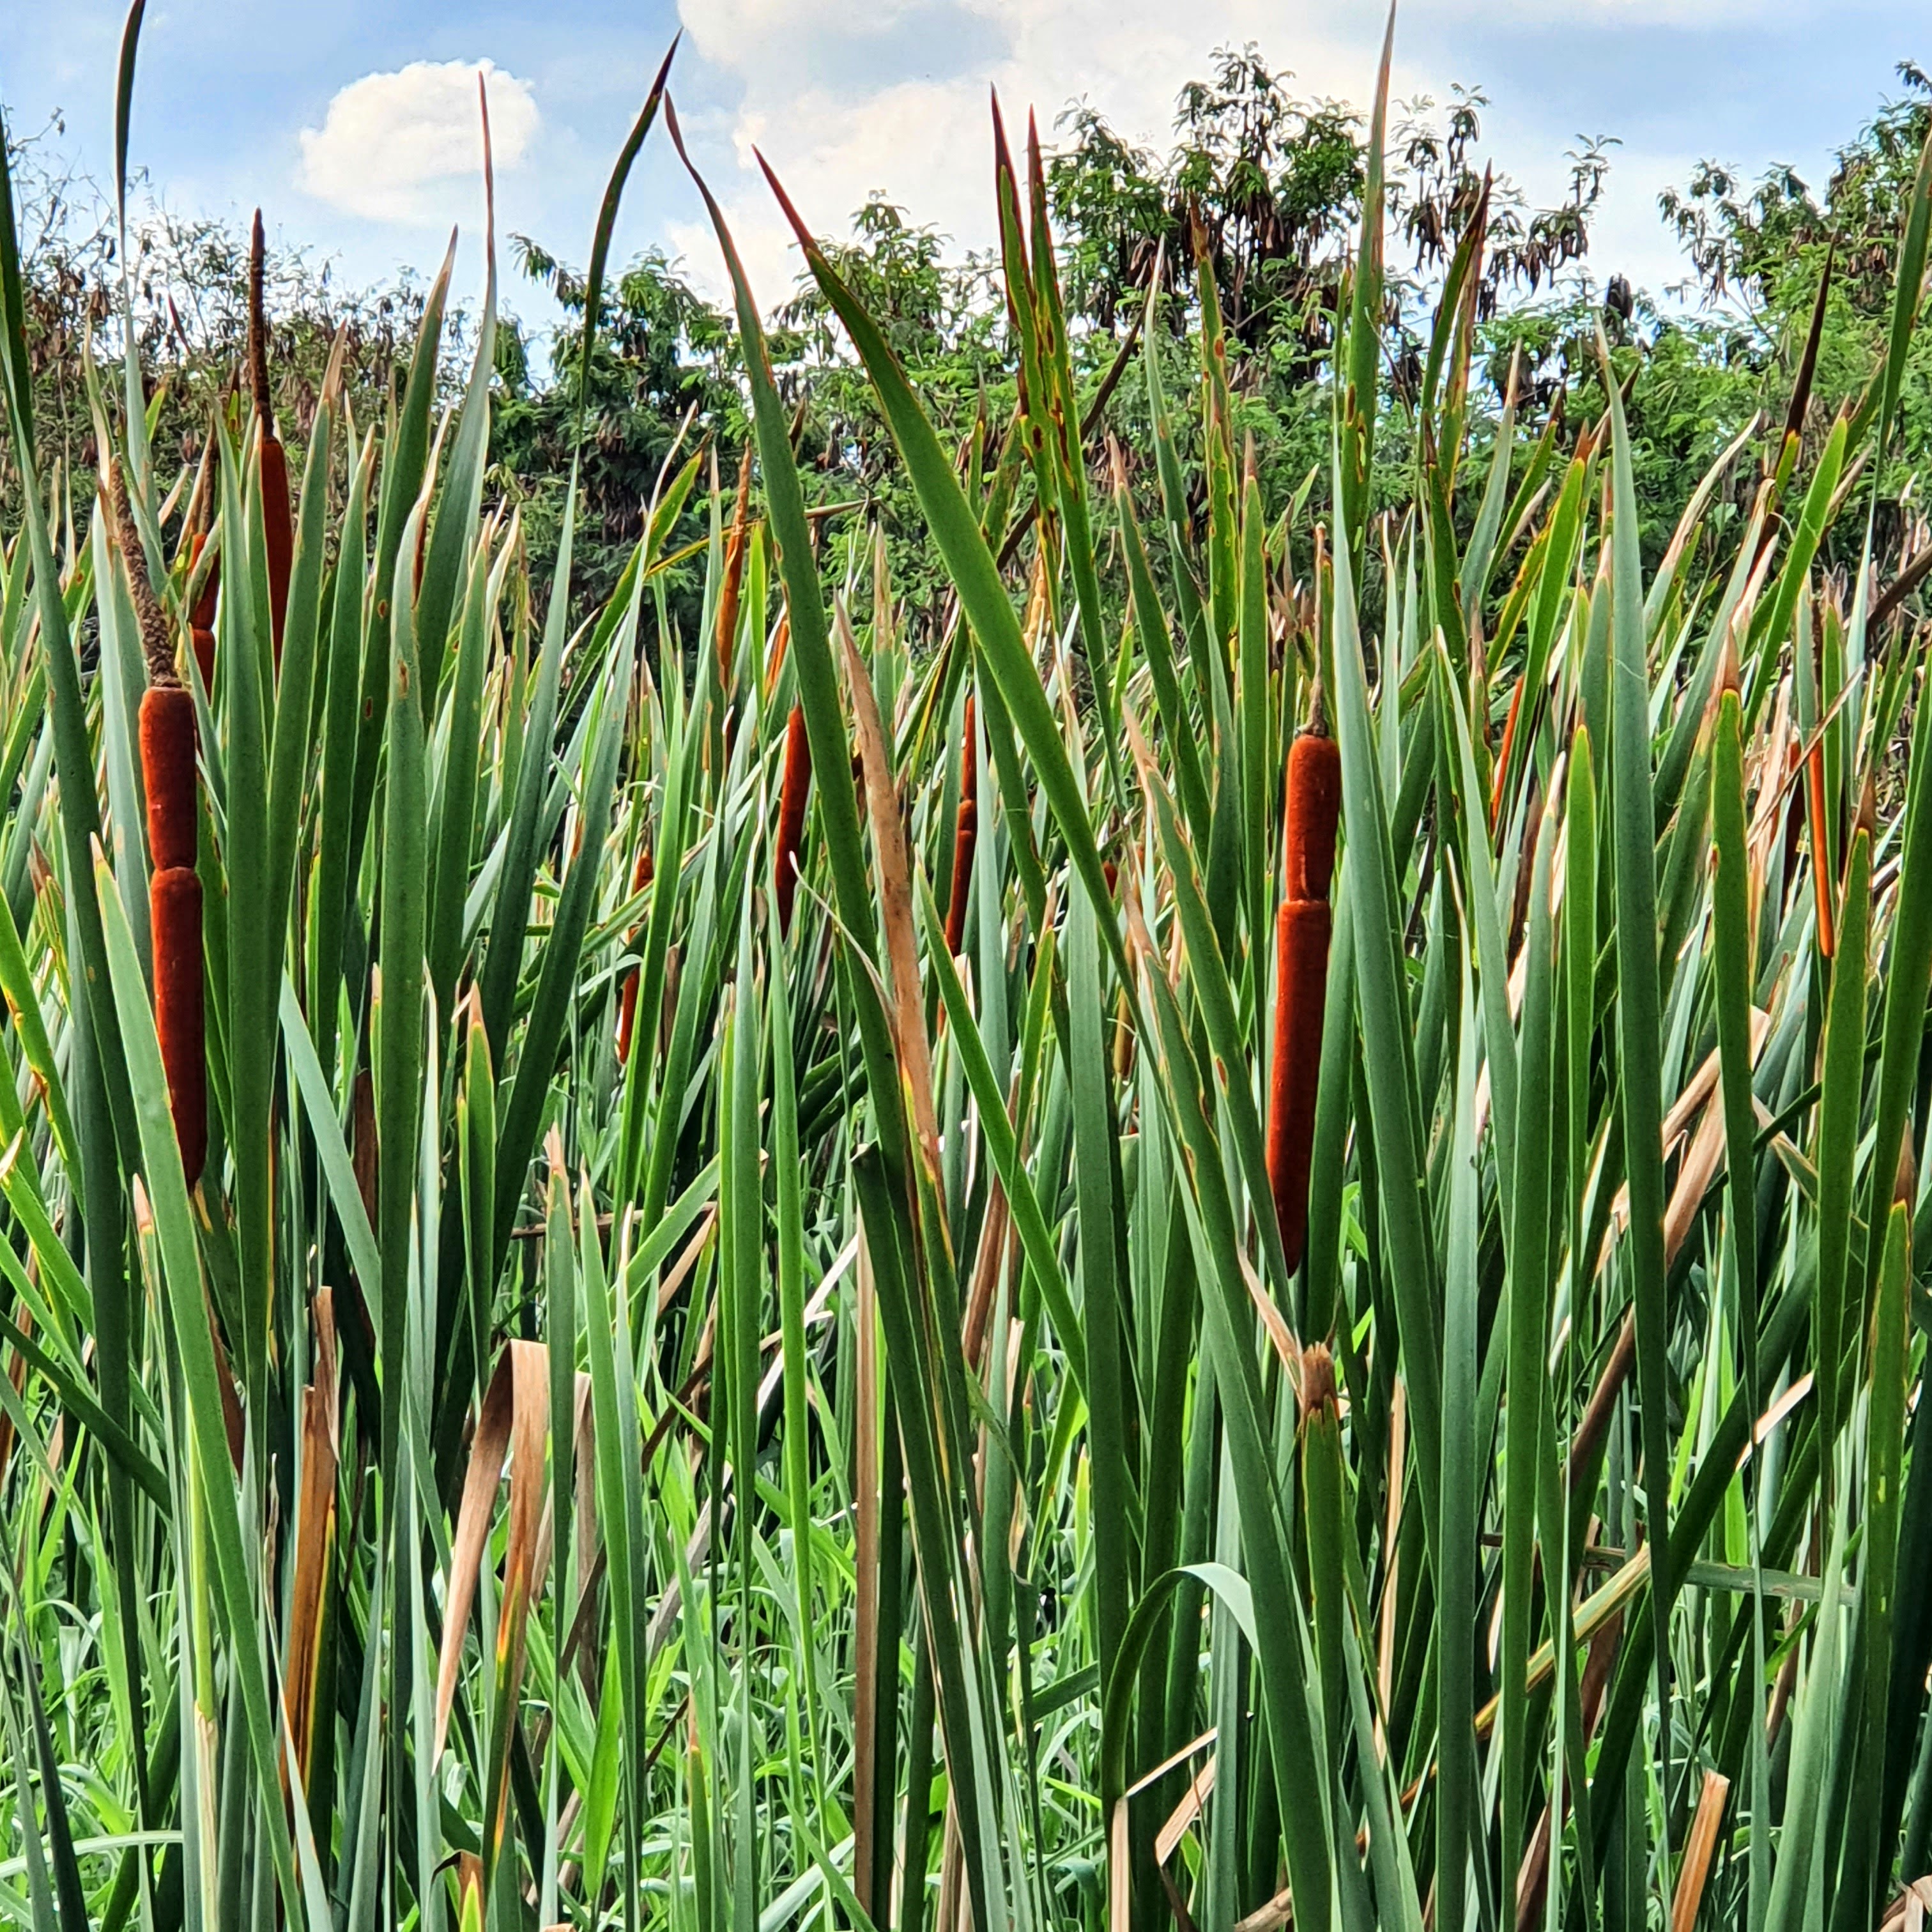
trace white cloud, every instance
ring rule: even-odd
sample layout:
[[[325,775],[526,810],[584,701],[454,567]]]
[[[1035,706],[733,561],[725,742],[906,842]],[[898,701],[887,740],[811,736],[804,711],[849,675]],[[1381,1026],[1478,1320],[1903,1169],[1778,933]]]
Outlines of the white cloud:
[[[988,87],[997,88],[1017,157],[1030,107],[1038,111],[1042,140],[1052,142],[1058,112],[1076,97],[1091,103],[1128,139],[1162,147],[1171,137],[1175,91],[1185,76],[1204,71],[1213,48],[1254,40],[1292,66],[1298,94],[1365,100],[1371,90],[1381,26],[1380,8],[1353,7],[1335,26],[1303,16],[1283,49],[1279,13],[1264,0],[1198,0],[1184,9],[1121,7],[1117,0],[893,0],[857,16],[844,0],[681,0],[680,14],[698,53],[742,90],[730,114],[704,128],[718,191],[761,304],[782,299],[801,265],[788,230],[754,166],[754,147],[770,160],[805,219],[818,232],[838,232],[874,189],[949,236],[956,249],[985,248],[994,238]],[[694,280],[716,291],[722,283],[715,246],[702,224],[669,223],[667,232],[686,254]],[[1404,68],[1398,41],[1396,92],[1414,92],[1432,78]],[[741,170],[735,182],[718,160],[728,146]]]
[[[309,194],[349,214],[380,221],[421,222],[440,212],[438,188],[454,179],[474,180],[481,171],[482,152],[477,83],[480,74],[487,86],[494,164],[500,174],[520,164],[539,128],[540,117],[531,84],[484,62],[412,62],[396,71],[373,73],[348,84],[332,97],[322,128],[302,129],[298,185]]]
[[[839,233],[869,192],[878,190],[949,237],[955,250],[986,248],[994,238],[988,87],[997,88],[1016,144],[1036,107],[1045,140],[1070,100],[1087,101],[1126,137],[1160,150],[1172,142],[1175,90],[1184,78],[1206,74],[1214,49],[1251,41],[1292,70],[1294,94],[1366,105],[1371,94],[1388,0],[1349,0],[1284,11],[1271,0],[679,0],[682,22],[708,112],[687,112],[685,124],[729,218],[758,299],[768,306],[788,295],[801,261],[752,154],[761,151],[814,231]],[[1834,31],[1824,0],[1405,0],[1396,35],[1393,93],[1399,102],[1425,93],[1441,101],[1455,80],[1490,83],[1482,148],[1539,206],[1561,198],[1579,134],[1618,134],[1588,267],[1598,278],[1618,269],[1655,291],[1683,275],[1682,259],[1657,218],[1658,189],[1688,174],[1688,138],[1714,140],[1748,170],[1784,153],[1792,138],[1774,107],[1731,98],[1750,68],[1718,59],[1709,82],[1727,117],[1715,136],[1659,116],[1653,101],[1632,92],[1649,70],[1629,50],[1702,66],[1713,61],[1712,29],[1746,16],[1792,40]],[[700,286],[722,295],[724,278],[707,223],[673,218],[662,225]],[[1904,16],[1895,0],[1858,0],[1880,14]]]

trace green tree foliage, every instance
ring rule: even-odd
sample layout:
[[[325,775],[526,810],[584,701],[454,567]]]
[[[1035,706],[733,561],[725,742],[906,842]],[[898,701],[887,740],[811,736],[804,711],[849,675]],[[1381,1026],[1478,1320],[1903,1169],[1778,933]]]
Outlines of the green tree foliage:
[[[586,384],[583,350],[584,279],[532,238],[515,236],[512,244],[523,272],[550,292],[565,316],[544,344],[548,368],[533,368],[530,344],[514,321],[499,331],[490,452],[492,482],[506,500],[522,507],[526,538],[546,579],[554,554],[580,424],[584,434],[573,574],[586,598],[599,603],[610,596],[627,556],[639,541],[656,484],[674,450],[712,445],[727,462],[742,440],[734,338],[718,310],[698,294],[662,251],[646,252],[606,284]],[[688,627],[698,616],[692,601],[701,573],[674,566],[667,584],[674,606]],[[681,522],[673,548],[702,533],[694,511]]]

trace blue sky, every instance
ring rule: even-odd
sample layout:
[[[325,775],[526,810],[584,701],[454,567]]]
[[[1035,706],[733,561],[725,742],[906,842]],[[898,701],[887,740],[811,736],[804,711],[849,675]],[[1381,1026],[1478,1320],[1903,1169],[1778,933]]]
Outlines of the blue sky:
[[[1306,92],[1361,101],[1370,86],[1382,16],[1376,0],[1331,0],[1318,9],[1221,0],[548,0],[542,7],[484,0],[338,0],[326,8],[272,0],[150,0],[132,140],[156,193],[178,210],[243,216],[259,202],[283,236],[314,245],[353,280],[434,266],[452,222],[468,237],[460,273],[474,280],[479,214],[474,70],[490,63],[501,230],[526,232],[580,264],[607,171],[672,33],[685,31],[672,86],[691,144],[731,214],[762,303],[783,298],[798,264],[750,160],[754,143],[770,156],[813,225],[831,231],[876,187],[967,246],[983,244],[990,223],[986,88],[997,84],[1010,116],[1036,104],[1045,125],[1073,97],[1088,98],[1130,136],[1157,141],[1168,128],[1174,92],[1220,44],[1252,40]],[[1536,196],[1555,195],[1580,136],[1618,138],[1592,266],[1655,287],[1682,272],[1655,214],[1656,193],[1707,156],[1754,171],[1778,161],[1822,181],[1830,153],[1891,90],[1899,59],[1932,64],[1932,19],[1895,0],[1408,0],[1398,19],[1396,92],[1443,96],[1455,80],[1484,88],[1485,148]],[[122,9],[118,0],[16,0],[0,9],[0,94],[14,132],[31,133],[62,110],[64,147],[105,181],[111,172],[111,94]],[[719,272],[695,196],[655,134],[626,197],[620,250],[658,243],[683,255],[694,280],[715,292]],[[544,304],[513,284],[511,305],[541,320]]]

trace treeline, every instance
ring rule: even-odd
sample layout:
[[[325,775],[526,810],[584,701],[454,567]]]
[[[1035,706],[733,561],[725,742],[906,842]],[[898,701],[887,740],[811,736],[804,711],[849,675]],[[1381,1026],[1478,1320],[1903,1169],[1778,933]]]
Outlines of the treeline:
[[[1932,113],[1932,80],[1905,62],[1899,92],[1844,144],[1822,186],[1780,166],[1751,182],[1712,161],[1660,198],[1660,215],[1683,247],[1683,283],[1646,292],[1592,253],[1592,223],[1611,161],[1605,142],[1576,151],[1562,199],[1538,208],[1484,152],[1479,91],[1408,104],[1390,140],[1388,250],[1376,502],[1403,500],[1426,323],[1459,240],[1479,224],[1484,242],[1462,295],[1475,345],[1466,406],[1480,436],[1513,400],[1515,432],[1553,465],[1605,408],[1593,333],[1606,324],[1630,422],[1646,554],[1654,562],[1696,478],[1753,416],[1784,411],[1812,342],[1809,414],[1797,429],[1814,449],[1869,376],[1887,324],[1893,247]],[[1152,475],[1146,392],[1126,352],[1149,322],[1171,393],[1192,380],[1201,276],[1210,276],[1227,328],[1236,428],[1271,500],[1324,503],[1336,343],[1360,212],[1366,130],[1351,109],[1305,100],[1254,46],[1225,50],[1178,94],[1172,140],[1162,152],[1135,146],[1088,106],[1068,108],[1034,153],[1064,282],[1076,374],[1138,494]],[[742,364],[734,326],[662,251],[646,251],[610,281],[586,376],[582,352],[583,278],[562,252],[519,235],[507,243],[514,272],[548,290],[563,320],[536,337],[506,314],[498,326],[488,491],[520,509],[532,590],[548,580],[580,412],[586,418],[576,573],[586,609],[615,586],[672,453],[707,448],[728,485],[746,437]],[[874,316],[964,464],[1016,468],[1016,361],[995,271],[880,193],[828,254]],[[843,578],[881,530],[912,619],[938,621],[943,579],[874,396],[808,278],[776,304],[770,340],[829,574]],[[106,200],[61,164],[58,121],[15,148],[42,473],[79,514],[92,488],[95,404],[74,377],[83,343],[103,366],[118,353],[121,269]],[[248,242],[240,227],[152,208],[130,237],[135,306],[158,443],[193,460],[215,410],[241,411]],[[379,289],[352,288],[299,246],[270,255],[271,366],[278,412],[302,442],[336,332],[346,332],[346,406],[365,424],[392,405],[430,286],[418,276]],[[1898,495],[1932,446],[1932,369],[1922,340],[1912,351],[1876,532],[1883,555],[1914,547]],[[695,560],[664,573],[669,610],[692,627],[701,573]],[[1741,529],[1754,482],[1735,471],[1705,541]],[[0,457],[0,512],[17,489],[16,472]],[[693,509],[679,535],[688,546],[706,534]]]

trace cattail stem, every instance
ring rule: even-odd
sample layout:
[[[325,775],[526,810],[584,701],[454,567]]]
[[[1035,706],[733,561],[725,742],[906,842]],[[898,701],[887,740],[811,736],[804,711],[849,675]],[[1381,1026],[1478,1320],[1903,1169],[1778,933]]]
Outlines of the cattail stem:
[[[1267,1165],[1277,1222],[1290,1272],[1299,1267],[1306,1240],[1309,1185],[1320,1068],[1331,916],[1329,903],[1340,810],[1340,754],[1335,741],[1318,724],[1298,734],[1290,750],[1286,785],[1286,896],[1276,916],[1276,994],[1270,1082]]]
[[[802,707],[794,704],[788,722],[774,866],[774,885],[782,932],[788,932],[797,878],[799,858],[812,774],[811,753]]]
[[[977,818],[977,774],[974,697],[969,691],[965,700],[961,764],[961,779],[945,929],[947,954],[956,956],[962,949],[976,839]]]

